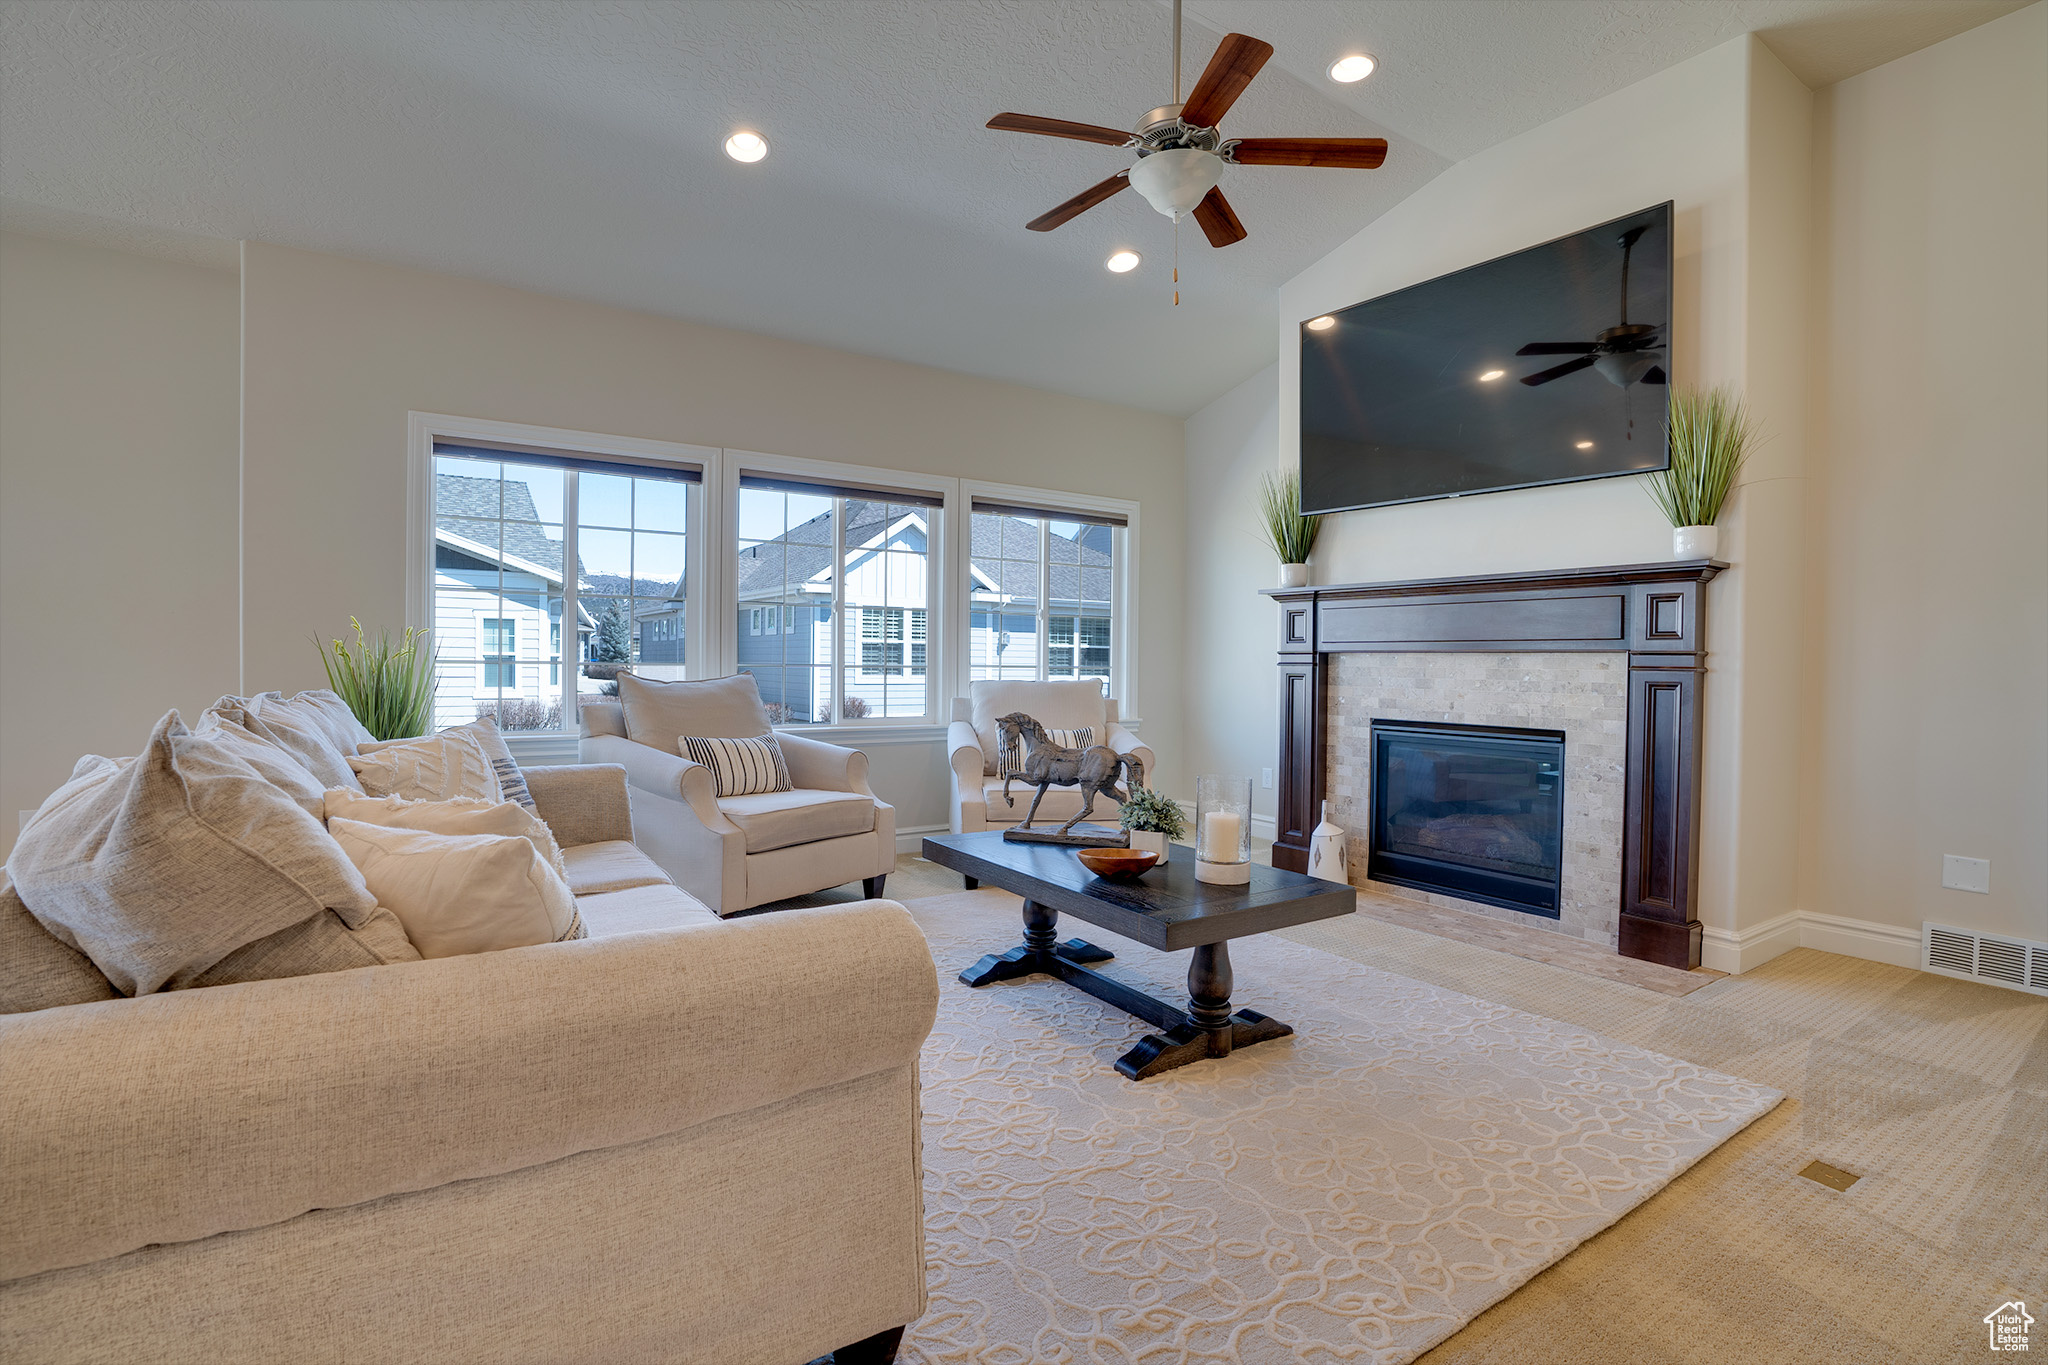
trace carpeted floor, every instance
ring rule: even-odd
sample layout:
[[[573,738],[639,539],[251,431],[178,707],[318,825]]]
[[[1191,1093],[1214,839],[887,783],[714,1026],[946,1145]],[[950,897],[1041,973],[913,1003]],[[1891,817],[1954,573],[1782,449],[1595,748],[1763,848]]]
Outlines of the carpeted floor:
[[[1982,1315],[2011,1297],[2048,1302],[2048,999],[1804,949],[1676,999],[1362,916],[1289,931],[1299,943],[1771,1085],[1791,1097],[1613,1226],[1598,1234],[1422,1357],[1422,1365],[1729,1365],[1801,1365],[1818,1361],[1902,1365],[1985,1359]],[[889,883],[890,896],[905,900],[958,891],[957,876],[906,855]],[[1864,1177],[1840,1194],[1796,1175],[1816,1157]],[[816,900],[858,899],[858,886]]]

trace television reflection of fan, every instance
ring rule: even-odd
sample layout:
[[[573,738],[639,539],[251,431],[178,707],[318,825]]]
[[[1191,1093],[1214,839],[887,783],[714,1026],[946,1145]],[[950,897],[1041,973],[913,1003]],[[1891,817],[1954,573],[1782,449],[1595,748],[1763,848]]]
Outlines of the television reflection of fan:
[[[1592,342],[1537,342],[1520,347],[1516,355],[1572,355],[1577,358],[1520,379],[1527,386],[1538,386],[1590,367],[1621,388],[1637,383],[1666,384],[1668,379],[1656,356],[1664,348],[1657,325],[1628,323],[1629,266],[1632,249],[1647,227],[1638,225],[1627,230],[1618,240],[1623,250],[1621,285],[1621,313],[1619,325],[1602,331]]]

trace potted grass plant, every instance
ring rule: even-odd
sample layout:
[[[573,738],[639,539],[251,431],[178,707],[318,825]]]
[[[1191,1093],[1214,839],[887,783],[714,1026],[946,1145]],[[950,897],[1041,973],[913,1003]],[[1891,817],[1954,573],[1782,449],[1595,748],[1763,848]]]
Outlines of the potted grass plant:
[[[1308,560],[1320,532],[1322,517],[1302,514],[1301,509],[1301,487],[1299,471],[1268,473],[1262,481],[1259,510],[1262,532],[1281,562],[1280,587],[1285,588],[1305,586],[1308,582]]]
[[[428,631],[409,627],[395,641],[387,629],[374,638],[367,637],[359,621],[352,617],[353,643],[334,638],[321,652],[331,689],[345,701],[360,722],[379,741],[421,736],[432,725],[437,651],[429,650]]]
[[[1151,788],[1134,786],[1127,801],[1123,804],[1120,823],[1129,836],[1129,846],[1134,850],[1147,850],[1157,853],[1160,865],[1168,861],[1171,842],[1186,836],[1186,817],[1176,801]]]
[[[1717,518],[1756,437],[1755,424],[1741,400],[1725,387],[1673,389],[1669,405],[1669,468],[1648,475],[1648,492],[1674,528],[1674,557],[1679,559],[1712,558],[1719,551]]]

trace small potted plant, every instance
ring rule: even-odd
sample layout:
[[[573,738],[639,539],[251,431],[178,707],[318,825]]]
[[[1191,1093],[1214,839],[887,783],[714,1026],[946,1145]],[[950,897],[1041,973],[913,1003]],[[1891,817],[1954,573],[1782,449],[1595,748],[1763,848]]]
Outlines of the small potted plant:
[[[1669,405],[1669,468],[1648,475],[1648,491],[1674,528],[1674,557],[1678,559],[1713,558],[1718,551],[1718,516],[1756,436],[1755,426],[1743,403],[1729,389],[1718,387],[1710,389],[1673,389]]]
[[[1148,850],[1158,854],[1158,863],[1163,864],[1169,860],[1170,844],[1186,835],[1186,819],[1178,803],[1162,793],[1148,787],[1133,787],[1128,801],[1123,803],[1120,824],[1129,835],[1129,846],[1134,850]]]
[[[367,638],[359,621],[352,617],[354,644],[336,638],[321,650],[330,686],[377,741],[423,736],[432,723],[437,651],[430,648],[428,630],[408,627],[397,641],[385,630],[373,639]]]
[[[1281,588],[1302,587],[1308,583],[1308,560],[1319,534],[1322,517],[1302,515],[1300,477],[1297,470],[1282,474],[1268,473],[1262,482],[1260,501],[1261,530],[1281,562],[1280,583]]]

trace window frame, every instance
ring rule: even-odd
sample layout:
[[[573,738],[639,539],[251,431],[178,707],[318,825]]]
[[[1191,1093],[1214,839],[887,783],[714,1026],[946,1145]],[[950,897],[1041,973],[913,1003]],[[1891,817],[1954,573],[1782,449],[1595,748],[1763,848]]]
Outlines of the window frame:
[[[1142,721],[1130,711],[1137,694],[1137,656],[1130,622],[1140,545],[1140,506],[1137,501],[1018,485],[962,479],[960,502],[967,517],[976,499],[1038,509],[1048,520],[1057,520],[1060,512],[1122,516],[1127,524],[1112,528],[1112,577],[1110,611],[1109,677],[1105,693],[1119,702],[1120,723],[1133,728]],[[955,696],[967,696],[972,674],[971,522],[959,537],[956,571],[961,588],[954,626],[961,644],[954,682]],[[1047,584],[1051,567],[1043,536],[1038,561],[1040,584],[1036,614],[1039,641],[1037,668],[1039,680],[1049,679],[1051,647],[1048,627],[1053,616]],[[1072,651],[1078,668],[1082,646],[1081,612],[1062,613],[1077,622]]]

